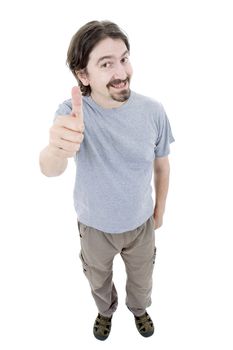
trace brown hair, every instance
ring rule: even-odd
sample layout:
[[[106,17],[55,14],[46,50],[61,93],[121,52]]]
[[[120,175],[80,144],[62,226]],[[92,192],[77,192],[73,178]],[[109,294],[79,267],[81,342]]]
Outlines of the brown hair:
[[[125,44],[129,52],[130,50],[130,45],[127,36],[115,23],[108,21],[92,21],[87,23],[79,29],[76,33],[72,38],[68,49],[66,62],[73,74],[77,80],[83,95],[90,95],[91,91],[90,86],[84,86],[80,80],[77,75],[77,71],[84,70],[84,72],[88,63],[89,56],[94,47],[102,40],[108,37],[115,39],[121,39]]]

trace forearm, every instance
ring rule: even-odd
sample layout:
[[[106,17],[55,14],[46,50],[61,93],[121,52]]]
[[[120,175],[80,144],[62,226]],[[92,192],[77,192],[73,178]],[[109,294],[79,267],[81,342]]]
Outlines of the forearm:
[[[50,147],[48,145],[46,148],[41,151],[39,159],[40,167],[41,171],[44,175],[49,177],[58,176],[62,174],[65,170],[67,166],[68,162],[68,159],[55,156],[51,151]]]
[[[166,200],[168,192],[169,184],[169,178],[170,172],[169,163],[165,169],[159,169],[155,170],[154,175],[155,196],[155,206],[156,210],[163,214],[165,210]]]

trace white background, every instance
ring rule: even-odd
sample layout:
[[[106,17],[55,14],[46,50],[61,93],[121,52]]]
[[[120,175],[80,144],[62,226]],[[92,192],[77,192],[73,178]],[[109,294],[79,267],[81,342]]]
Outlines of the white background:
[[[9,1],[1,1],[0,18],[1,69],[0,73],[1,93],[1,148],[1,183],[0,294],[0,349],[72,350],[80,347],[118,349],[127,344],[135,349],[144,348],[161,350],[174,349],[185,350],[214,348],[228,350],[233,349],[232,332],[233,319],[232,254],[233,233],[232,216],[232,123],[233,112],[232,103],[233,59],[232,48],[233,16],[229,1],[180,1],[93,1]],[[114,263],[114,279],[119,295],[119,308],[114,315],[111,335],[106,342],[99,342],[92,336],[92,327],[97,311],[79,261],[79,239],[72,196],[75,171],[73,159],[64,175],[57,178],[47,178],[40,173],[38,162],[39,151],[48,143],[48,131],[58,104],[70,97],[70,90],[76,82],[65,64],[67,49],[72,35],[86,22],[94,19],[115,21],[127,32],[131,45],[131,59],[134,69],[132,89],[161,101],[167,112],[176,141],[171,148],[171,182],[163,228],[156,231],[157,255],[154,277],[153,304],[149,310],[156,327],[155,335],[146,340],[137,333],[132,314],[125,308],[125,273],[122,261],[118,256]]]

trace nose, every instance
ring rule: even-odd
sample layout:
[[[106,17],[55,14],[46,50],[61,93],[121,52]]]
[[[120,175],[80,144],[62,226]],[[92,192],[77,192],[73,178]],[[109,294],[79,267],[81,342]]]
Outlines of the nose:
[[[119,62],[117,63],[116,63],[113,77],[114,79],[118,79],[125,80],[127,77],[127,73],[125,67],[121,64],[123,63]]]

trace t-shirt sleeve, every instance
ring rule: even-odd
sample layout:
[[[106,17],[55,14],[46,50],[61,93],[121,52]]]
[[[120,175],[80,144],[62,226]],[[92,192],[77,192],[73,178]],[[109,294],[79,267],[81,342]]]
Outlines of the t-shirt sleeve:
[[[65,101],[59,105],[54,115],[54,122],[56,118],[56,117],[60,115],[70,115],[71,111],[72,111],[72,107],[71,100],[67,100]]]
[[[171,126],[163,106],[160,103],[160,107],[158,115],[157,124],[157,128],[158,136],[156,141],[155,142],[155,146],[154,150],[155,154],[155,158],[164,157],[166,157],[170,152],[170,143],[174,142],[175,140],[172,133]]]

